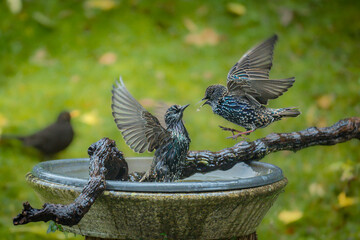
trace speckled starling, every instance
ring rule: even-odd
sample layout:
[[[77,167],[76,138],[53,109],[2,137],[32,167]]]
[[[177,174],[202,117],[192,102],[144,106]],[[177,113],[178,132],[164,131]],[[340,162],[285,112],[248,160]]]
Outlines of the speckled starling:
[[[8,139],[17,139],[23,142],[25,146],[33,147],[37,149],[41,152],[46,155],[52,155],[57,153],[63,150],[69,146],[73,139],[74,133],[70,120],[71,120],[71,116],[69,112],[64,111],[59,114],[57,119],[54,123],[39,131],[33,134],[26,136],[1,136],[1,138]]]
[[[284,117],[296,117],[301,113],[294,107],[275,109],[265,107],[269,99],[274,99],[280,96],[292,86],[295,80],[294,77],[290,78],[273,80],[269,79],[269,75],[272,65],[273,52],[274,46],[277,40],[277,36],[275,35],[254,47],[241,57],[239,61],[232,67],[227,76],[227,87],[220,85],[211,85],[206,89],[205,96],[202,100],[206,100],[202,106],[207,104],[211,106],[214,113],[233,123],[245,128],[245,133],[234,129],[219,126],[224,130],[230,131],[234,134],[232,138],[236,138],[242,135],[251,133],[258,128],[264,128],[273,122],[281,119]],[[235,131],[239,134],[234,135]]]
[[[157,118],[147,111],[141,105],[127,90],[121,78],[119,82],[116,82],[116,86],[113,86],[112,95],[112,114],[119,130],[120,130],[127,145],[136,152],[142,153],[147,150],[151,152],[155,149],[155,154],[150,171],[143,177],[142,181],[148,181],[150,177],[149,173],[153,173],[154,181],[163,181],[167,182],[177,180],[181,174],[187,154],[189,149],[190,139],[187,131],[182,120],[183,112],[189,105],[180,106],[178,105],[172,105],[166,112],[164,117],[165,119],[166,127],[162,126]]]

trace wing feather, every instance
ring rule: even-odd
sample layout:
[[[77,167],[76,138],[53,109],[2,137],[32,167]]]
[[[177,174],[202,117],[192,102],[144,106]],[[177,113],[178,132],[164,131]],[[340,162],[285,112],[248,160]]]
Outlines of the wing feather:
[[[142,153],[147,150],[151,152],[170,137],[170,133],[160,124],[158,119],[141,106],[141,104],[129,93],[120,76],[120,80],[113,86],[112,93],[112,113],[116,124],[119,130],[120,130],[127,145],[136,152]]]
[[[240,59],[230,70],[227,77],[227,87],[230,94],[241,96],[248,96],[249,100],[254,100],[256,104],[267,104],[269,99],[274,99],[280,96],[292,86],[295,80],[292,78],[273,80],[269,80],[269,73],[272,66],[273,52],[275,44],[278,38],[276,34],[268,39],[251,49],[245,54]]]

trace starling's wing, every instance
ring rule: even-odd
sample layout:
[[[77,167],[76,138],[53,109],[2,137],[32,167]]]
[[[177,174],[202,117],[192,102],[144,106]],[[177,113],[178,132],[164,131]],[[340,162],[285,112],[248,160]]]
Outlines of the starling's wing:
[[[295,78],[272,80],[269,79],[269,75],[272,65],[273,52],[274,46],[277,40],[277,35],[274,35],[260,44],[254,47],[241,57],[241,58],[230,70],[227,77],[227,86],[230,93],[231,94],[239,96],[247,96],[249,99],[262,104],[267,104],[268,99],[274,99],[280,96],[292,86]]]
[[[121,78],[120,81],[115,83],[118,86],[113,86],[112,95],[112,113],[117,126],[121,132],[126,143],[136,152],[141,153],[147,150],[150,152],[157,148],[165,141],[170,138],[170,133],[163,127],[161,125],[157,118],[155,117],[141,106],[138,101],[133,98],[126,88]]]

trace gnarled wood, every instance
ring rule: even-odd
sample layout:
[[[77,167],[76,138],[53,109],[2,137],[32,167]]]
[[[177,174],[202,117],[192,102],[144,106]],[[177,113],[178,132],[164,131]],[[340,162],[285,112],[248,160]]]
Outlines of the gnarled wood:
[[[23,211],[13,219],[13,225],[19,225],[26,224],[30,222],[44,221],[45,222],[52,220],[59,224],[70,226],[78,224],[83,217],[89,210],[99,195],[105,190],[106,184],[105,179],[116,179],[127,180],[128,174],[128,168],[122,154],[115,146],[115,142],[107,138],[103,138],[89,147],[88,151],[90,158],[90,177],[88,182],[79,196],[75,199],[73,203],[66,205],[45,203],[42,209],[35,209],[27,202],[23,203]]]
[[[250,142],[242,141],[236,144],[232,147],[223,149],[217,152],[205,151],[189,151],[187,158],[187,163],[186,168],[183,172],[183,178],[190,176],[197,172],[209,172],[218,169],[229,169],[237,163],[239,162],[260,160],[270,153],[286,150],[293,151],[298,151],[305,148],[318,145],[333,145],[351,140],[352,138],[360,139],[360,117],[353,117],[338,121],[338,122],[331,126],[322,128],[312,127],[298,132],[284,133],[273,133],[263,138]]]

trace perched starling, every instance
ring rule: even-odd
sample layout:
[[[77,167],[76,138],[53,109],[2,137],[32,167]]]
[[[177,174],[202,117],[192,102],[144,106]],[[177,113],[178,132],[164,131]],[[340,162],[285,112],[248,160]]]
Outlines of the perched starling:
[[[64,111],[60,113],[56,121],[56,122],[37,132],[31,135],[25,136],[1,136],[1,139],[17,139],[23,142],[25,146],[33,147],[37,149],[45,155],[52,155],[57,153],[63,150],[70,145],[73,139],[74,133],[70,120],[72,119],[69,112]]]
[[[292,86],[295,80],[294,77],[290,78],[273,80],[269,79],[269,75],[272,65],[273,52],[274,46],[277,40],[277,36],[275,35],[254,47],[241,57],[239,61],[232,67],[227,76],[227,87],[220,85],[211,85],[206,89],[205,96],[202,100],[206,100],[202,106],[207,104],[211,106],[214,113],[233,123],[245,128],[245,133],[234,129],[219,126],[224,130],[230,131],[234,134],[232,138],[236,138],[242,135],[251,133],[258,128],[264,128],[273,122],[281,119],[284,117],[296,117],[301,113],[294,107],[275,109],[265,107],[269,99],[274,99],[280,96]],[[234,135],[235,131],[239,134]]]
[[[121,78],[120,81],[116,82],[116,86],[113,86],[112,95],[112,112],[115,122],[120,130],[127,145],[136,152],[142,153],[147,150],[151,152],[155,149],[155,155],[149,172],[143,177],[142,181],[148,181],[151,177],[148,173],[153,173],[155,177],[155,181],[163,181],[167,182],[177,180],[181,174],[184,163],[189,149],[190,139],[182,120],[183,112],[189,105],[180,106],[178,105],[172,105],[166,112],[164,117],[165,119],[166,127],[162,126],[157,118],[142,107],[138,101],[133,98],[126,88]]]

